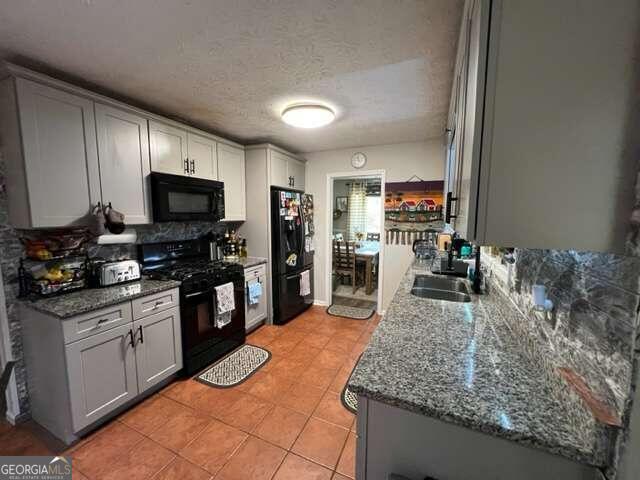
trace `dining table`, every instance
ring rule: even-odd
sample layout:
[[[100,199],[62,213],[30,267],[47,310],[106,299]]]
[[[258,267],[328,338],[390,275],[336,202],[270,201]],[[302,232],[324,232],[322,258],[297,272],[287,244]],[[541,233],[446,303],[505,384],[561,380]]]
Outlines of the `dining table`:
[[[356,243],[355,253],[356,261],[361,261],[365,262],[365,291],[368,296],[373,292],[373,268],[378,265],[379,261],[380,245],[379,241],[370,241],[360,241]]]

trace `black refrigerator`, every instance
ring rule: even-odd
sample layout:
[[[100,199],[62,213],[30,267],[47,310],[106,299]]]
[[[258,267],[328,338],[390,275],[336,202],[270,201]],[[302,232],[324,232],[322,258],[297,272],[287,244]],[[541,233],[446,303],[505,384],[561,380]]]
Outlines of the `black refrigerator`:
[[[300,314],[312,305],[314,297],[313,274],[313,201],[312,196],[293,190],[285,190],[272,187],[271,192],[271,202],[272,272],[273,320],[274,324],[283,324]],[[308,291],[303,290],[303,272],[307,272],[308,278]]]

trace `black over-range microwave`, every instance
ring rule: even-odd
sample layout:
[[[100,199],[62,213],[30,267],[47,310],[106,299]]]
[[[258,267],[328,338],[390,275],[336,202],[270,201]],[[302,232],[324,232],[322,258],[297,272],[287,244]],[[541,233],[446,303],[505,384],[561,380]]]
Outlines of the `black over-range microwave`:
[[[153,218],[155,222],[182,221],[205,221],[216,222],[221,220],[225,217],[224,196],[224,182],[215,181],[183,176],[152,172],[150,176],[151,183]]]

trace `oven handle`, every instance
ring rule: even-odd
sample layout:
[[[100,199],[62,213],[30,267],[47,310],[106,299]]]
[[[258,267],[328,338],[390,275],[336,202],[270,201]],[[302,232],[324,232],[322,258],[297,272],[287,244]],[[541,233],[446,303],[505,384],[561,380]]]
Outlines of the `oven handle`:
[[[185,295],[185,299],[190,298],[197,296],[202,295],[208,292],[204,291],[199,291],[197,292],[196,292],[188,294]]]

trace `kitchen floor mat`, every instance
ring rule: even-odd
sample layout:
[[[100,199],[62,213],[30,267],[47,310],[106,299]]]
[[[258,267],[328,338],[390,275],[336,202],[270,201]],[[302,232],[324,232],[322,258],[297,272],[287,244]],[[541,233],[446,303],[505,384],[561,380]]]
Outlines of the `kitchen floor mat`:
[[[343,305],[333,304],[327,309],[327,313],[331,315],[341,317],[361,320],[365,320],[370,318],[375,312],[375,307],[367,308],[358,307]]]
[[[344,407],[348,410],[357,415],[358,399],[356,394],[349,390],[348,385],[352,375],[355,368],[355,365],[342,391],[341,396],[341,401]]]
[[[235,386],[245,381],[268,361],[271,357],[270,352],[262,348],[252,345],[246,344],[239,347],[197,376],[196,379],[201,382],[214,387],[223,388],[227,388]]]

